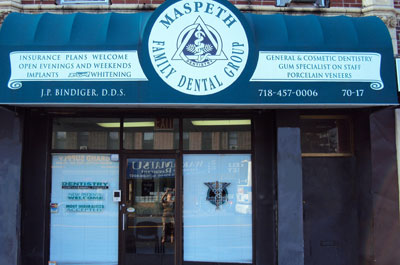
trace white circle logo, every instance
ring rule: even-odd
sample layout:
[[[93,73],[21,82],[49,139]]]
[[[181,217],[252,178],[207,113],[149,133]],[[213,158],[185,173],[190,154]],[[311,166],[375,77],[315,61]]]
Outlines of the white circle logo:
[[[246,32],[239,19],[230,9],[219,2],[210,0],[204,1],[182,0],[168,6],[156,19],[149,35],[148,46],[150,60],[157,74],[171,87],[183,93],[198,96],[214,94],[223,90],[234,83],[243,71],[247,63],[249,52],[249,46]]]

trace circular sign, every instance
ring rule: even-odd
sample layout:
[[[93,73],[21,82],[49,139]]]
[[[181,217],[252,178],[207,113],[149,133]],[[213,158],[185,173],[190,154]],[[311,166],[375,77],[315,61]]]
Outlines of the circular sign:
[[[199,96],[215,94],[225,89],[234,83],[245,69],[249,55],[249,44],[246,32],[238,15],[242,15],[228,2],[208,0],[195,1],[191,0],[183,0],[179,1],[168,1],[154,13],[154,21],[147,32],[148,36],[147,47],[151,64],[157,74],[164,82],[177,91],[191,95]]]

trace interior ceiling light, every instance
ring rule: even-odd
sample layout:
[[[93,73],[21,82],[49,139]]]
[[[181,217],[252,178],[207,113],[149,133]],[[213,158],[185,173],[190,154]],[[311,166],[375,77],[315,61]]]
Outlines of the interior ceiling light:
[[[128,128],[143,127],[154,127],[154,121],[145,121],[141,122],[124,122],[123,125],[124,128]],[[115,122],[113,123],[97,123],[97,125],[98,125],[105,128],[118,128],[120,127],[120,123]]]
[[[247,125],[251,125],[251,120],[193,120],[191,121],[194,126],[228,126]]]

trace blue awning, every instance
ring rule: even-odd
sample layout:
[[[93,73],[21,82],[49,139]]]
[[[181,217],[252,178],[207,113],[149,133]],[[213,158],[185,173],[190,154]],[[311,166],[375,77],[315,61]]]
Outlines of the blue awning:
[[[0,59],[1,63],[0,84],[0,104],[24,105],[125,105],[140,106],[150,104],[160,106],[189,106],[198,105],[260,107],[287,105],[358,105],[362,106],[398,104],[395,70],[392,42],[385,24],[378,17],[324,17],[312,15],[303,16],[242,14],[248,26],[251,48],[248,66],[241,77],[230,87],[219,93],[198,97],[181,93],[171,88],[148,72],[148,64],[142,60],[141,49],[145,28],[154,12],[143,12],[130,14],[109,13],[105,14],[90,14],[78,13],[63,15],[46,13],[42,14],[28,14],[12,13],[5,19],[0,32]],[[292,80],[255,78],[253,74],[262,57],[277,54],[283,58],[290,56],[307,56],[307,58],[326,58],[337,53],[345,59],[352,55],[354,60],[371,60],[370,55],[377,55],[380,65],[377,81],[382,86],[375,90],[363,81],[342,81],[337,78],[330,82],[315,73],[311,75],[303,72],[296,74],[305,80]],[[46,66],[52,69],[49,73],[38,70],[42,65],[35,65],[35,55],[73,52],[73,57],[82,59],[85,52],[98,56],[106,56],[97,53],[113,51],[113,55],[107,55],[108,63],[122,55],[117,52],[129,52],[128,56],[138,57],[144,72],[138,77],[127,79],[110,72],[96,81],[89,78],[90,72],[84,69],[76,70],[72,79],[57,79],[58,74],[55,64]],[[311,63],[300,67],[315,69],[328,66],[329,63],[314,62],[315,66]],[[299,88],[299,95],[282,97],[275,94],[288,89],[295,94]],[[301,97],[301,93],[310,94],[317,92],[313,97]],[[285,66],[296,68],[298,64],[292,63]],[[21,79],[21,75],[28,75],[26,79]],[[269,89],[274,96],[268,97]],[[107,80],[107,75],[116,78]],[[356,68],[358,64],[353,63],[351,67]],[[345,93],[359,93],[352,96]],[[69,67],[65,64],[57,67]]]
[[[304,16],[272,15],[265,15],[245,14],[255,33],[256,43],[260,50],[286,50],[309,51],[384,51],[393,54],[392,44],[391,39],[385,24],[378,17],[348,17],[344,16],[326,17],[311,15]]]
[[[23,47],[30,50],[42,47],[58,47],[65,49],[90,46],[94,49],[99,49],[105,47],[115,48],[121,46],[137,49],[145,26],[152,12],[146,13],[122,14],[118,13],[94,14],[79,13],[62,15],[47,13],[33,15],[29,14],[12,13],[5,19],[0,32],[0,45],[19,47]],[[324,17],[312,15],[302,16],[291,16],[278,14],[274,15],[261,15],[245,13],[245,15],[255,36],[255,42],[259,50],[284,50],[307,51],[385,51],[393,54],[392,42],[384,23],[378,17],[348,17],[344,16],[330,17]]]

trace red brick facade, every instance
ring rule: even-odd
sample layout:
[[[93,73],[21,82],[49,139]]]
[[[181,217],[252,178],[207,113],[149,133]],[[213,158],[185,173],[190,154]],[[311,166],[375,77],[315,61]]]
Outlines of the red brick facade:
[[[400,24],[398,19],[397,21],[396,32],[397,44],[398,42],[397,47],[397,54],[400,54]],[[394,0],[394,5],[395,9],[400,10],[400,0]]]
[[[400,24],[398,20],[396,30],[397,46],[397,55],[399,55],[400,53],[400,40],[399,42],[400,38],[400,27],[399,23]]]
[[[360,8],[362,5],[360,0],[331,0],[330,5],[332,7],[356,7]],[[260,0],[256,1],[250,0],[242,1],[244,0],[231,0],[232,3],[238,5],[260,5],[275,6],[276,1],[272,0]],[[115,4],[160,4],[166,1],[164,0],[109,0]],[[22,0],[22,4],[54,4],[56,0]],[[400,6],[400,0],[398,2]]]

